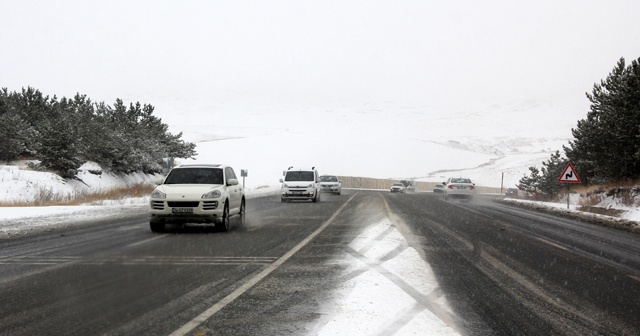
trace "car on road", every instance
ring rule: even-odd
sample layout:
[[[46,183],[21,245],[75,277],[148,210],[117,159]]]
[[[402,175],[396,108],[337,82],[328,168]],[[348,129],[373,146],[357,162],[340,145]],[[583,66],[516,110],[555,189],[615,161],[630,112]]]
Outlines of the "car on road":
[[[519,189],[515,188],[508,188],[505,193],[505,196],[508,197],[517,197]]]
[[[307,168],[296,168],[290,167],[285,171],[283,171],[284,178],[280,179],[281,187],[281,202],[287,202],[290,200],[310,200],[314,202],[319,202],[321,199],[320,191],[321,192],[319,173],[315,167]]]
[[[450,198],[457,198],[471,200],[476,195],[475,184],[468,178],[459,177],[457,178],[450,178],[444,183],[443,194],[444,199],[447,200]]]
[[[406,189],[406,187],[401,183],[394,183],[390,188],[390,192],[393,193],[404,193]]]
[[[327,192],[339,195],[341,194],[341,184],[342,182],[337,176],[333,175],[321,175],[320,178],[321,191],[323,192]]]
[[[150,196],[150,229],[155,232],[162,232],[168,223],[177,224],[199,223],[212,224],[221,231],[227,231],[230,227],[230,219],[237,219],[240,225],[244,225],[246,204],[244,188],[239,182],[232,167],[221,164],[194,164],[174,167],[165,178],[157,182],[157,186]]]
[[[409,192],[411,193],[416,191],[416,184],[414,180],[401,180],[400,183],[402,183],[405,187],[405,191]]]
[[[433,189],[433,193],[443,193],[446,182],[441,182],[436,184]]]

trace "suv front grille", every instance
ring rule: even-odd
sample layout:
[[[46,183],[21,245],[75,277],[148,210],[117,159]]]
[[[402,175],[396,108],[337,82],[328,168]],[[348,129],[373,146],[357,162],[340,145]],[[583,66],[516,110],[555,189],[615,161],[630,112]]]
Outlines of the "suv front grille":
[[[169,207],[198,207],[199,203],[199,201],[169,201],[167,202]]]

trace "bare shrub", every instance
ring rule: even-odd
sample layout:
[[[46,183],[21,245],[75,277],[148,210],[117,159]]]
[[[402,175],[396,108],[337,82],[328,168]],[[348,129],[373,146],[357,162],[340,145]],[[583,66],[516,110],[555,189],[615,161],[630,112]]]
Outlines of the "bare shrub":
[[[581,206],[594,206],[600,203],[604,197],[604,193],[588,193],[590,194],[582,195],[577,203]]]
[[[635,200],[632,194],[632,193],[631,189],[627,188],[625,188],[621,190],[619,195],[618,196],[619,199],[621,204],[631,207],[635,204]]]

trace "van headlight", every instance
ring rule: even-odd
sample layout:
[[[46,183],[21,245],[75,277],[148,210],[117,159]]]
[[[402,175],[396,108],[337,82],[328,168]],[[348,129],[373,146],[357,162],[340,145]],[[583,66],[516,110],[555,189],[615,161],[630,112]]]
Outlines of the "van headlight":
[[[215,189],[215,190],[210,191],[202,195],[201,199],[211,199],[218,198],[221,196],[221,192],[219,190]]]

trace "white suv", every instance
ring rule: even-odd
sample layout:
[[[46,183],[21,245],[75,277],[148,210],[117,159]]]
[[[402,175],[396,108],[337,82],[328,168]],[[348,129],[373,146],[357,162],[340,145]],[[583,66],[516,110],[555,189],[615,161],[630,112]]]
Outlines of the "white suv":
[[[227,231],[230,226],[230,218],[236,218],[240,226],[244,225],[245,217],[245,200],[244,187],[240,185],[232,167],[220,164],[212,165],[199,164],[197,165],[182,165],[172,169],[164,180],[158,181],[158,185],[151,195],[150,200],[150,229],[155,232],[163,231],[165,223],[185,224],[190,223],[212,223],[222,231]]]
[[[313,167],[309,169],[300,168],[296,169],[289,167],[289,169],[283,172],[284,178],[279,180],[282,184],[281,189],[281,201],[286,202],[289,200],[311,200],[314,202],[319,202],[321,197],[320,192],[321,191],[318,171]]]

